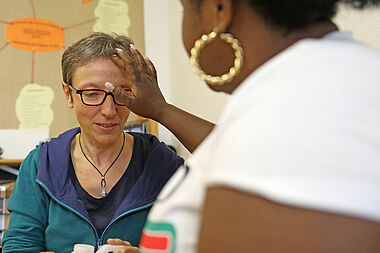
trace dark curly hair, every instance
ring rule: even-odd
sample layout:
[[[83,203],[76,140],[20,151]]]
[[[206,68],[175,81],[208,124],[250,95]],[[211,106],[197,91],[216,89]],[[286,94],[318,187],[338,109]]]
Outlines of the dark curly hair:
[[[339,2],[351,5],[356,8],[362,8],[369,5],[376,5],[380,3],[380,0],[244,0],[248,1],[258,14],[262,16],[269,25],[276,28],[282,29],[288,32],[299,29],[305,28],[314,23],[331,20],[336,13],[337,5]],[[195,3],[200,4],[203,0],[193,0]]]

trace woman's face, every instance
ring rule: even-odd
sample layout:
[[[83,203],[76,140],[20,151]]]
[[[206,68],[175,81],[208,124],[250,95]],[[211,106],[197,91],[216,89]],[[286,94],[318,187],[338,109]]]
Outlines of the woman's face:
[[[96,106],[88,106],[83,104],[79,94],[71,93],[72,100],[70,97],[67,90],[65,88],[65,94],[70,107],[74,108],[83,135],[96,143],[105,145],[114,143],[119,138],[130,113],[130,110],[125,106],[119,106],[115,104],[111,96],[109,94],[103,104]],[[113,61],[109,58],[97,58],[87,64],[76,69],[72,79],[72,84],[74,88],[78,90],[85,89],[100,89],[105,90],[105,83],[110,82],[114,85],[129,88],[125,78],[126,73],[121,68],[117,67]]]

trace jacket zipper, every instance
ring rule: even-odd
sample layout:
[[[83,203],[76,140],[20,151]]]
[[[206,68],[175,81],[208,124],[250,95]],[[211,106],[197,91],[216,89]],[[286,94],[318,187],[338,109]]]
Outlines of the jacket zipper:
[[[153,205],[156,202],[154,201],[153,201],[149,203],[144,205],[130,210],[120,215],[110,222],[104,230],[101,236],[100,240],[103,240],[103,237],[108,228],[114,223],[123,217],[130,214],[131,213],[141,210]]]
[[[92,228],[96,239],[96,244],[97,248],[94,250],[97,250],[100,246],[104,245],[102,243],[104,235],[108,228],[115,222],[125,216],[129,214],[146,208],[153,205],[155,201],[153,201],[149,203],[139,207],[130,210],[124,213],[117,217],[109,224],[107,226],[104,230],[100,238],[98,236],[96,229],[90,221],[84,216],[80,213],[78,212],[74,209],[70,207],[58,200],[40,180],[36,179],[36,180],[44,189],[49,195],[49,196],[62,206],[70,210],[89,223],[89,224]]]

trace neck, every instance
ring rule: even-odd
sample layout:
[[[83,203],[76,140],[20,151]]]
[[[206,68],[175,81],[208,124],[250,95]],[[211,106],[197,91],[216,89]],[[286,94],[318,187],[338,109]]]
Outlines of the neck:
[[[123,145],[123,142],[125,137],[123,132],[121,133],[119,138],[114,142],[106,143],[100,143],[95,140],[87,135],[83,132],[78,135],[76,145],[78,146],[78,150],[82,152],[82,150],[85,154],[91,161],[93,163],[98,166],[103,166],[107,165],[114,160],[116,156],[120,151]],[[81,144],[82,149],[80,147]]]
[[[301,39],[309,38],[313,38],[317,39],[322,37],[330,32],[338,30],[335,24],[329,21],[322,22],[311,25],[306,28],[287,33],[283,30],[278,29],[271,27],[258,15],[250,8],[242,6],[241,14],[235,15],[235,19],[231,25],[230,30],[240,41],[242,45],[245,54],[244,65],[238,77],[230,83],[225,85],[212,87],[213,89],[231,93],[240,85],[240,83],[254,71],[267,61]]]

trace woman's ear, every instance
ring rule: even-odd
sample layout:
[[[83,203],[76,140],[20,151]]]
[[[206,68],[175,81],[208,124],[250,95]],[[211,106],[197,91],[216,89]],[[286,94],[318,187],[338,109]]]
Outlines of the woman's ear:
[[[202,7],[202,15],[204,19],[205,23],[212,25],[210,30],[204,32],[208,32],[212,31],[212,29],[217,28],[218,32],[222,33],[226,32],[232,21],[233,15],[233,11],[232,2],[233,0],[204,0]]]
[[[62,88],[67,102],[70,108],[73,108],[73,100],[70,88],[69,88],[68,84],[67,84],[63,82],[62,83]]]

